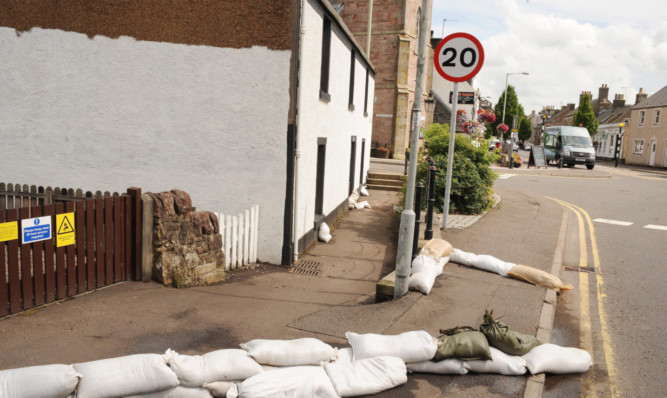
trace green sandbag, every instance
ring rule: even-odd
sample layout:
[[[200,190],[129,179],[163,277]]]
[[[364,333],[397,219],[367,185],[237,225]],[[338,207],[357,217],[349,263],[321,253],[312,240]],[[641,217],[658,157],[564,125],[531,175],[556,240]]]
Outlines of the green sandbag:
[[[470,327],[457,327],[447,330],[440,330],[441,336],[437,338],[439,347],[433,359],[436,362],[451,358],[455,358],[463,360],[491,360],[492,358],[489,348],[489,344],[484,334]]]
[[[509,326],[493,319],[493,310],[486,310],[483,323],[480,326],[480,330],[486,337],[490,346],[494,347],[509,355],[520,356],[526,354],[535,347],[542,344],[536,337],[510,330]]]

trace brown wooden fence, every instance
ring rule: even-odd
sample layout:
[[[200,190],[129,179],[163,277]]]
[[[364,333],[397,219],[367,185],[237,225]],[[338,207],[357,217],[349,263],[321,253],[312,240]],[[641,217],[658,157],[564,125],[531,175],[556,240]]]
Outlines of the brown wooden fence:
[[[67,202],[80,200],[88,198],[99,198],[113,196],[120,196],[118,192],[111,193],[108,191],[104,192],[100,191],[92,192],[79,189],[52,187],[47,187],[32,185],[25,185],[0,182],[0,210],[25,207],[39,205],[47,205],[62,202]]]
[[[28,206],[17,208],[0,209],[0,273],[4,278],[0,277],[0,317],[25,310],[121,281],[141,278],[141,188],[128,188],[127,194],[100,198],[80,199],[53,204]],[[51,215],[52,239],[24,244],[21,234],[21,220]],[[57,234],[56,215],[74,212],[73,226],[76,243],[57,248]],[[40,199],[37,197],[28,197],[28,201]],[[18,239],[10,238],[18,235]]]

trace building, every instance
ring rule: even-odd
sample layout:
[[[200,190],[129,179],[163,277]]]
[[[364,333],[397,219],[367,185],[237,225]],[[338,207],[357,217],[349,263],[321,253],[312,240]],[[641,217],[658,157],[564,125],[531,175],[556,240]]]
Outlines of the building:
[[[375,69],[328,0],[297,0],[218,2],[131,2],[74,0],[54,5],[50,2],[15,2],[3,9],[0,21],[0,102],[1,182],[82,188],[86,190],[121,191],[133,186],[155,193],[176,188],[188,192],[198,209],[236,215],[259,203],[258,261],[288,264],[315,239],[318,226],[325,220],[333,220],[346,209],[349,193],[363,182],[368,167],[374,105]]]
[[[605,109],[598,113],[597,117],[599,124],[598,133],[592,138],[596,149],[596,157],[600,159],[613,160],[618,156],[623,160],[624,143],[622,139],[626,128],[630,121],[632,105],[626,105],[624,95],[622,94],[616,94],[610,109]],[[618,155],[616,152],[616,146],[618,140],[620,148]]]
[[[406,0],[402,1],[388,0],[347,0],[342,3],[340,15],[365,50],[369,28],[368,23],[369,5],[372,4],[372,16],[370,58],[376,68],[375,91],[376,101],[374,107],[372,145],[388,147],[392,150],[392,157],[402,159],[410,143],[412,110],[414,102],[418,51],[419,21],[423,12],[427,12],[427,25],[425,29],[430,32],[430,20],[431,10],[421,10],[422,0]],[[425,70],[427,80],[433,69],[428,63]],[[421,96],[426,97],[428,93],[427,83]]]
[[[642,89],[637,96],[637,103],[632,107],[630,121],[627,126],[625,142],[626,140],[625,163],[655,167],[667,167],[667,124],[664,119],[667,111],[667,85],[649,97]]]

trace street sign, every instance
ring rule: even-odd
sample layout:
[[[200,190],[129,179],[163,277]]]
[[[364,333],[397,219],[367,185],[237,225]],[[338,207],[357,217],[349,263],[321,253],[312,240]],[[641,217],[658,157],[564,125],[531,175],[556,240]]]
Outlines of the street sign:
[[[74,212],[69,213],[59,214],[56,215],[56,233],[57,247],[61,247],[76,244],[75,236],[74,217]]]
[[[458,92],[458,104],[474,104],[475,93],[473,92]],[[453,91],[450,91],[449,99],[449,103],[451,104],[453,100]]]
[[[51,239],[51,216],[40,217],[21,220],[23,244],[33,243],[39,241]]]
[[[484,59],[484,53],[483,48],[478,39],[471,35],[462,32],[452,34],[441,40],[436,49],[434,55],[434,62],[436,71],[446,80],[458,83],[466,81],[474,77],[482,67]]]
[[[546,158],[544,148],[543,146],[538,146],[532,145],[529,160],[527,167],[529,169],[531,165],[538,168],[543,167],[547,168],[546,162]]]

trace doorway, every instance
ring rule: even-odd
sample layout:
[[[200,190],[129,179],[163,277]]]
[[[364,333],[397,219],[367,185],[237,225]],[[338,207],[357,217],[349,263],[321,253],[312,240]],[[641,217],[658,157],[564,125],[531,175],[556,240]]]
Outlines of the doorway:
[[[356,170],[356,145],[357,137],[352,135],[351,140],[350,162],[349,173],[349,183],[348,196],[353,192],[355,187],[354,185]]]
[[[318,217],[323,215],[323,203],[325,168],[326,149],[326,145],[327,137],[319,137],[317,142],[318,142],[317,153],[316,186],[315,207],[315,211],[316,221]]]
[[[655,157],[657,144],[657,140],[651,140],[650,149],[650,155],[649,162],[649,166],[654,166],[655,161]]]

